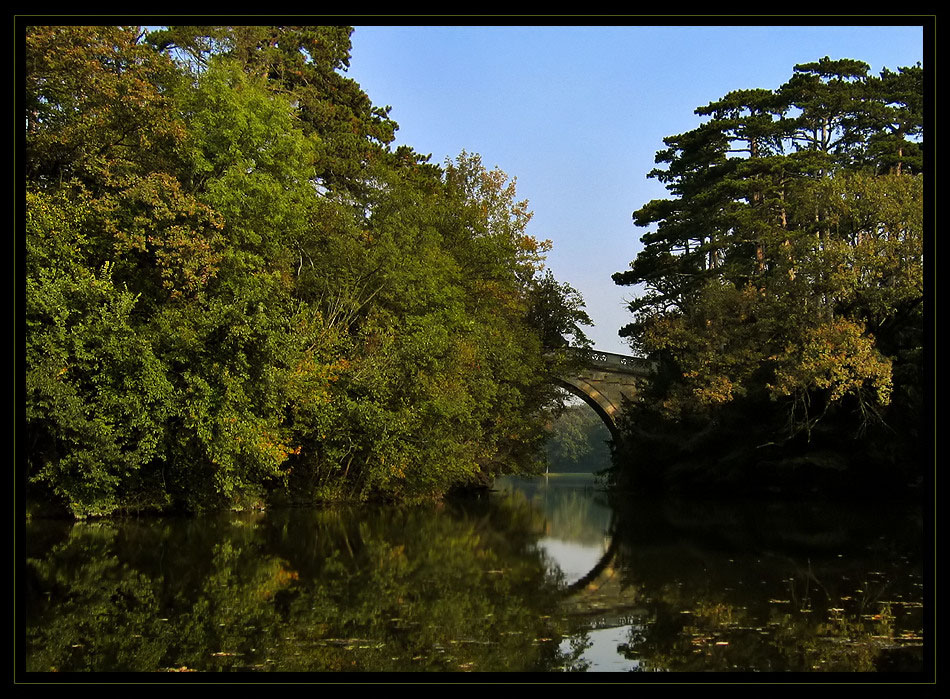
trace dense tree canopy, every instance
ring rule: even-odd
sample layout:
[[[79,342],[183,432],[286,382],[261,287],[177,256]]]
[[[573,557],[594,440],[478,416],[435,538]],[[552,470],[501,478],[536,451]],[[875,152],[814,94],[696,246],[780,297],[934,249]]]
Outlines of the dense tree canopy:
[[[652,402],[637,412],[641,427],[654,419],[689,423],[691,433],[732,420],[758,445],[795,438],[809,439],[821,420],[829,418],[837,435],[896,429],[913,442],[919,436],[923,339],[923,71],[920,65],[872,76],[863,61],[825,59],[795,66],[793,76],[778,89],[737,90],[695,111],[707,119],[689,133],[668,137],[655,158],[661,167],[649,173],[667,186],[672,198],[651,201],[634,213],[634,223],[649,229],[642,239],[644,248],[627,270],[613,275],[619,285],[641,285],[642,291],[630,305],[634,321],[621,330],[633,347],[663,361]]]
[[[589,322],[578,294],[544,270],[547,245],[525,233],[530,213],[507,176],[468,153],[439,167],[406,147],[390,148],[397,125],[344,72],[349,62],[350,27],[168,27],[148,34],[135,27],[30,26],[26,38],[26,435],[31,497],[61,504],[79,517],[144,507],[246,505],[278,492],[300,500],[428,496],[473,482],[539,453],[544,407],[559,399],[548,378],[570,360],[563,345],[586,343],[581,326]]]

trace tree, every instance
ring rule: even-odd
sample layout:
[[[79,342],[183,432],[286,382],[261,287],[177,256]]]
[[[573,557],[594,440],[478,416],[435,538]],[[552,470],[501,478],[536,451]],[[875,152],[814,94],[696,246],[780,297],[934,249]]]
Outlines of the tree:
[[[37,27],[27,30],[27,347],[31,498],[51,500],[80,517],[146,507],[247,507],[277,495],[302,500],[434,497],[454,487],[482,483],[500,470],[521,468],[540,457],[545,408],[559,399],[549,380],[568,359],[566,337],[583,344],[586,317],[579,294],[544,271],[545,243],[527,234],[528,202],[517,201],[514,181],[468,153],[439,167],[407,147],[389,148],[396,126],[344,72],[349,60],[350,27],[169,27],[146,34],[133,27]]]
[[[177,176],[185,130],[168,94],[178,79],[172,63],[139,44],[135,28],[57,27],[31,26],[26,35],[26,223],[27,429],[30,490],[48,494],[76,514],[106,514],[124,505],[144,506],[167,503],[160,489],[162,452],[174,398],[166,368],[144,321],[157,306],[197,297],[217,271],[221,222],[214,212],[185,190]]]
[[[667,417],[722,421],[724,406],[736,401],[784,409],[787,429],[782,437],[771,427],[753,437],[765,441],[808,435],[822,417],[837,415],[835,425],[860,431],[885,419],[897,376],[920,375],[903,364],[917,362],[922,298],[922,179],[919,169],[921,106],[920,66],[870,78],[867,65],[859,61],[825,59],[796,66],[793,78],[776,90],[740,90],[697,110],[709,119],[688,133],[664,139],[669,148],[658,152],[657,161],[668,165],[649,174],[665,182],[675,198],[653,201],[633,214],[636,225],[657,227],[643,236],[644,249],[627,271],[613,275],[617,284],[645,284],[646,292],[629,305],[635,320],[620,331],[634,347],[664,362],[654,402]]]

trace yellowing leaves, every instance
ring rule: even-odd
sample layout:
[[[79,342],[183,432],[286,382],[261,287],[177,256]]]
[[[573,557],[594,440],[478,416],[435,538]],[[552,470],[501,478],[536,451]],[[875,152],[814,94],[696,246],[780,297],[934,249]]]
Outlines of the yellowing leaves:
[[[864,334],[864,325],[844,318],[838,318],[808,330],[799,345],[789,345],[783,353],[772,357],[777,363],[776,382],[769,387],[773,394],[787,396],[812,389],[828,389],[830,400],[837,401],[850,393],[858,392],[867,384],[873,388],[876,401],[881,405],[888,405],[892,387],[891,360],[881,355],[874,345],[873,337]]]
[[[694,388],[694,394],[702,404],[717,404],[729,402],[733,397],[734,384],[728,377],[721,375],[706,377],[706,383],[700,387]],[[699,372],[689,372],[686,378],[696,378]]]

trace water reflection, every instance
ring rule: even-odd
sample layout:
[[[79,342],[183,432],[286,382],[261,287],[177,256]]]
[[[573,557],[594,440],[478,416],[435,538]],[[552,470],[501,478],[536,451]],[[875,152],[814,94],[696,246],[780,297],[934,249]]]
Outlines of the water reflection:
[[[640,596],[646,622],[619,651],[649,670],[865,671],[882,670],[920,670],[923,662],[922,528],[919,514],[912,508],[818,503],[792,504],[667,502],[662,504],[618,502],[616,532],[623,542],[617,554],[625,588]]]
[[[566,662],[555,640],[564,634],[553,614],[559,580],[548,576],[535,545],[541,525],[539,513],[525,503],[498,504],[486,501],[425,507],[277,511],[253,516],[226,515],[188,520],[153,520],[68,525],[34,521],[28,528],[27,670],[36,671],[280,670],[287,671],[497,670],[546,671]]]
[[[27,526],[27,669],[31,671],[531,671],[823,671],[919,670],[923,661],[923,596],[920,516],[908,508],[870,509],[855,506],[661,503],[607,496],[590,480],[559,476],[544,480],[502,482],[493,497],[428,506],[278,510],[258,514],[71,524],[36,520]]]
[[[496,479],[495,487],[500,499],[524,498],[537,510],[543,519],[543,534],[537,543],[551,574],[568,584],[575,583],[591,571],[603,557],[609,546],[612,511],[605,494],[593,474],[552,474],[532,479],[509,477]]]
[[[575,482],[552,479],[521,487],[544,514],[552,538],[541,540],[549,567],[560,572],[569,592],[558,605],[560,614],[575,624],[560,646],[575,653],[574,669],[593,671],[922,671],[923,661],[922,522],[917,508],[896,504],[890,506],[849,504],[674,501],[653,502],[620,495],[611,497]],[[585,507],[577,501],[587,497],[590,519],[580,524]]]

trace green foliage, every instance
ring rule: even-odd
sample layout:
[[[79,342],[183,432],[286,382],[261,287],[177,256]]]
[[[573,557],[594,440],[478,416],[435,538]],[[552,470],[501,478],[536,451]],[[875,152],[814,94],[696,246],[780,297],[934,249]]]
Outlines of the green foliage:
[[[922,110],[920,66],[870,77],[864,62],[825,59],[795,67],[793,78],[776,90],[739,90],[695,111],[709,119],[692,131],[665,139],[668,148],[657,153],[657,162],[667,166],[649,173],[666,184],[674,198],[650,202],[633,214],[637,226],[656,226],[643,236],[644,249],[626,272],[614,274],[617,284],[644,284],[645,292],[630,305],[634,321],[621,331],[634,347],[662,362],[660,374],[643,402],[628,412],[627,441],[636,450],[662,452],[673,468],[696,459],[719,472],[730,459],[775,459],[755,447],[785,443],[799,452],[819,427],[827,445],[844,437],[889,433],[888,424],[908,433],[910,451],[916,442],[911,415],[920,412],[923,285],[923,178],[921,167]],[[849,448],[858,460],[885,452],[867,439],[863,449]],[[712,434],[730,437],[714,447]],[[658,435],[680,435],[667,444]]]
[[[643,236],[644,249],[627,271],[613,275],[618,284],[645,284],[645,292],[629,305],[635,320],[621,331],[636,348],[664,362],[663,376],[642,412],[652,409],[670,419],[697,419],[707,427],[722,419],[724,405],[737,401],[764,426],[778,410],[787,413],[785,433],[756,433],[755,440],[777,441],[812,432],[819,419],[832,418],[837,431],[852,434],[886,420],[894,390],[894,376],[920,376],[904,362],[919,362],[923,276],[923,174],[919,174],[922,114],[920,67],[886,72],[874,79],[861,61],[827,59],[797,66],[792,79],[776,90],[740,90],[696,111],[709,119],[691,132],[665,139],[668,148],[657,153],[657,161],[667,166],[650,174],[665,183],[675,198],[651,202],[633,214],[636,225],[656,227]]]
[[[578,293],[543,270],[547,244],[527,235],[528,203],[516,200],[515,182],[466,152],[440,168],[406,147],[390,150],[395,124],[341,71],[349,64],[349,27],[168,27],[142,36],[136,27],[36,27],[27,29],[27,75],[28,423],[33,493],[83,516],[166,504],[189,509],[254,506],[278,492],[296,500],[433,497],[540,456],[544,408],[560,400],[549,380],[567,360],[566,339],[584,344],[582,325],[589,323]]]
[[[599,416],[586,404],[575,404],[566,407],[552,422],[546,445],[546,456],[550,472],[559,473],[595,473],[611,467],[611,454],[608,443],[611,439],[610,433]]]
[[[26,317],[28,366],[26,375],[29,481],[61,500],[75,515],[107,514],[122,506],[124,497],[138,503],[133,483],[146,478],[152,461],[158,456],[165,433],[172,388],[147,338],[138,333],[133,315],[139,298],[113,282],[113,265],[106,261],[99,270],[91,270],[80,262],[85,241],[80,231],[88,210],[80,200],[75,207],[67,197],[28,193],[27,201],[28,276]]]

